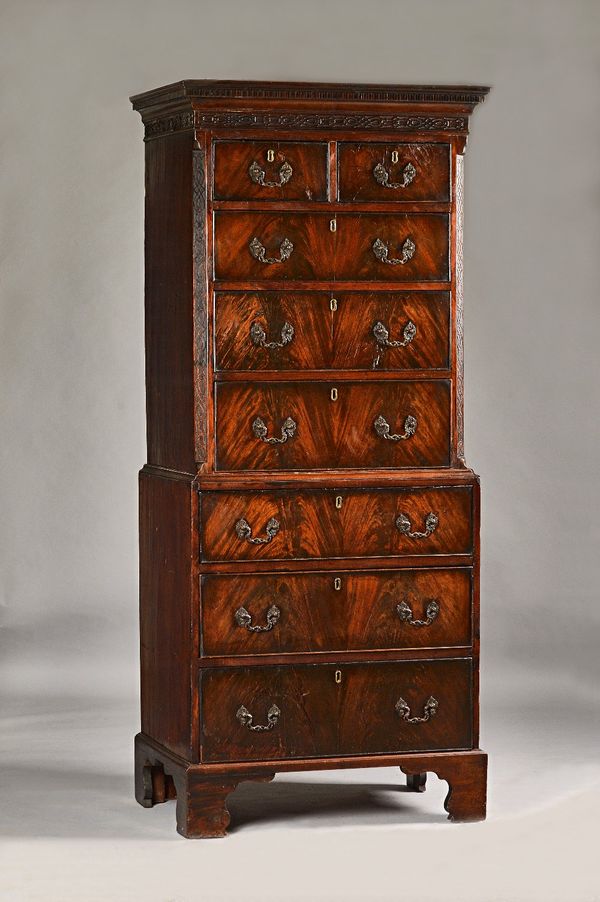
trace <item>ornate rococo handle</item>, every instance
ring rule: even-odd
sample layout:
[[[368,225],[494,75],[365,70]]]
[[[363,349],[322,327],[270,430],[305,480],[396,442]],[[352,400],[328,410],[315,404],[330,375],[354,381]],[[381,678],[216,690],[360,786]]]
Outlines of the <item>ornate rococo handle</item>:
[[[407,187],[413,181],[417,174],[416,168],[409,161],[402,171],[402,182],[398,182],[394,183],[389,181],[391,173],[385,167],[382,163],[377,163],[373,170],[373,174],[376,181],[385,188],[396,189],[402,189]]]
[[[426,619],[414,619],[412,609],[409,603],[404,599],[397,605],[396,610],[400,620],[416,627],[422,627],[431,625],[438,615],[440,611],[440,606],[438,602],[434,600],[429,601],[426,608]]]
[[[284,238],[279,247],[280,257],[267,257],[265,248],[256,236],[249,242],[249,250],[253,257],[260,262],[266,264],[276,264],[284,262],[290,257],[294,249],[293,243],[289,239]]]
[[[266,537],[253,537],[251,528],[247,521],[243,518],[237,521],[235,525],[235,532],[240,540],[244,540],[252,544],[267,544],[271,542],[273,538],[277,535],[280,529],[280,523],[276,518],[272,517],[268,522],[265,529]]]
[[[404,347],[413,341],[417,333],[417,327],[410,319],[404,326],[402,340],[390,340],[388,328],[379,320],[372,326],[372,333],[377,343],[375,356],[372,368],[376,369],[380,362],[383,352],[385,348],[393,348]]]
[[[253,716],[243,704],[236,713],[236,717],[242,726],[247,728],[252,731],[263,732],[271,730],[278,722],[281,712],[277,705],[273,704],[267,713],[267,725],[257,724],[253,724]]]
[[[267,436],[268,429],[264,421],[259,416],[252,422],[252,431],[255,437],[268,444],[282,444],[294,436],[297,428],[296,422],[290,417],[286,418],[281,427],[281,438]]]
[[[389,247],[381,239],[377,238],[374,242],[372,246],[373,253],[380,262],[392,265],[403,265],[413,258],[416,249],[416,245],[408,236],[402,246],[402,256],[398,258],[389,258]]]
[[[268,349],[277,349],[282,348],[291,342],[294,336],[294,328],[292,324],[286,321],[281,330],[281,341],[266,341],[266,333],[259,321],[255,320],[252,324],[250,330],[250,336],[253,343],[258,347],[262,347]]]
[[[293,173],[292,166],[286,161],[283,162],[279,170],[279,181],[274,181],[266,180],[266,173],[255,160],[250,165],[248,171],[250,177],[253,182],[264,187],[281,187],[290,181]]]
[[[416,418],[410,414],[405,418],[404,425],[404,432],[401,434],[394,434],[390,432],[390,425],[381,414],[376,419],[373,424],[377,435],[387,440],[396,441],[402,441],[412,438],[416,432],[418,423]]]
[[[403,698],[399,698],[395,705],[395,709],[399,717],[409,723],[413,724],[424,723],[428,721],[438,713],[439,703],[436,698],[430,695],[424,706],[424,712],[422,716],[410,716],[411,708]]]
[[[252,625],[252,617],[245,607],[242,606],[235,611],[235,620],[239,626],[251,632],[257,633],[270,631],[279,621],[281,613],[280,608],[273,604],[268,610],[266,616],[266,626],[256,625]]]
[[[429,512],[425,519],[425,529],[423,532],[415,531],[411,531],[411,521],[404,513],[400,513],[396,520],[396,526],[403,535],[412,538],[427,538],[435,531],[439,523],[439,517],[433,512]]]

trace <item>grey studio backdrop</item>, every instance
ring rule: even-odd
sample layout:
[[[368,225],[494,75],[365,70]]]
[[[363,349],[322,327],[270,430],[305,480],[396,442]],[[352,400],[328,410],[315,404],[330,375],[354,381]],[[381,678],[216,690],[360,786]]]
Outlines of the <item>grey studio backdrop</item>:
[[[598,87],[600,22],[598,2],[423,0],[210,2],[137,0],[5,2],[1,10],[2,138],[1,165],[2,254],[2,507],[1,528],[2,688],[10,717],[27,710],[42,718],[68,705],[105,712],[124,704],[123,748],[137,729],[137,472],[145,460],[143,357],[143,153],[141,121],[128,105],[128,95],[187,77],[491,84],[493,91],[474,115],[466,160],[465,261],[466,460],[482,477],[482,746],[494,756],[494,724],[505,723],[502,742],[527,750],[527,723],[552,724],[578,746],[578,735],[598,721],[600,516],[599,301],[600,196]],[[532,806],[539,788],[522,783],[523,806]]]

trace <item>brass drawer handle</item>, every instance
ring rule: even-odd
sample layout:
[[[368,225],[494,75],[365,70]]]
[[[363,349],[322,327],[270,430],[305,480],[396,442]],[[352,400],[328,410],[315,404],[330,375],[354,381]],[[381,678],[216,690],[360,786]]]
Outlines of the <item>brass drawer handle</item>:
[[[266,526],[266,537],[252,537],[252,529],[246,520],[242,518],[235,523],[235,532],[240,540],[244,540],[252,544],[267,544],[271,542],[273,538],[277,535],[280,529],[280,522],[272,516],[269,520]]]
[[[402,256],[398,258],[389,258],[389,247],[381,239],[377,238],[374,242],[372,246],[373,253],[380,262],[392,265],[403,265],[413,258],[416,249],[416,245],[408,236],[401,247]]]
[[[278,722],[281,713],[277,705],[273,704],[267,714],[267,725],[257,724],[253,724],[253,716],[243,704],[236,713],[236,717],[242,726],[246,727],[252,731],[262,732],[271,730]]]
[[[435,600],[430,600],[427,605],[426,610],[426,619],[413,619],[413,611],[409,603],[404,599],[397,605],[396,610],[401,621],[416,627],[422,627],[431,625],[438,615],[440,611],[440,604]]]
[[[294,436],[297,428],[296,422],[290,417],[286,418],[281,427],[281,438],[267,436],[268,429],[264,421],[259,416],[252,422],[252,431],[255,437],[268,444],[282,444]]]
[[[417,332],[416,326],[410,319],[404,327],[401,340],[389,340],[389,331],[381,321],[377,321],[373,326],[372,333],[377,343],[376,354],[371,368],[376,369],[380,362],[384,348],[393,348],[404,347],[411,343],[415,337]]]
[[[405,418],[404,425],[404,432],[401,434],[394,434],[390,432],[390,426],[383,416],[379,415],[373,423],[377,435],[387,440],[396,441],[402,441],[410,439],[415,435],[418,423],[416,418],[410,414]]]
[[[266,632],[272,630],[275,625],[279,622],[281,611],[276,605],[272,605],[268,610],[266,616],[266,626],[256,625],[252,625],[252,617],[245,607],[242,606],[235,611],[235,620],[239,626],[246,629],[250,632]]]
[[[439,702],[431,695],[426,702],[424,708],[424,712],[422,716],[410,716],[411,708],[403,698],[399,698],[395,706],[395,710],[400,718],[411,724],[424,723],[430,720],[438,712]]]
[[[396,189],[403,189],[412,183],[417,174],[416,168],[409,162],[404,167],[402,171],[402,181],[394,183],[389,181],[391,174],[382,163],[378,163],[373,170],[373,175],[376,181],[385,188]]]
[[[259,185],[265,187],[281,187],[290,181],[293,171],[292,166],[286,161],[283,162],[279,170],[279,181],[266,180],[266,172],[265,172],[256,161],[253,161],[250,165],[248,171],[251,181]]]
[[[284,238],[279,247],[280,257],[266,257],[266,249],[256,236],[249,242],[249,250],[253,257],[260,262],[266,264],[276,264],[284,262],[290,257],[294,249],[293,243],[289,239]]]
[[[281,341],[266,341],[266,333],[259,321],[255,320],[252,324],[250,330],[250,336],[252,341],[257,347],[261,347],[269,349],[277,349],[282,348],[291,342],[294,336],[294,328],[292,324],[286,321],[281,330]]]
[[[434,512],[429,512],[425,519],[425,531],[421,532],[417,531],[411,531],[411,521],[404,513],[400,513],[396,520],[396,526],[403,535],[412,538],[428,538],[436,529],[440,520]]]

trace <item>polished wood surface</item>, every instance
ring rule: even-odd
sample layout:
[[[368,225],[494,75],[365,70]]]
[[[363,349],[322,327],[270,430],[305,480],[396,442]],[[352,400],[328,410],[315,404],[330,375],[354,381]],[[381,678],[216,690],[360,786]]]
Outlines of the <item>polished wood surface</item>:
[[[336,491],[316,492],[206,493],[202,499],[202,551],[204,560],[239,560],[363,557],[466,553],[472,551],[472,494],[469,488],[446,488],[395,491],[348,491],[342,495],[342,507],[336,508]],[[275,517],[281,526],[272,541],[265,544],[252,544],[237,535],[235,525],[242,518],[248,522],[255,537],[264,537],[268,521]],[[424,531],[427,515],[432,512],[439,518],[436,530],[424,538],[412,538],[401,533],[395,524],[399,515],[404,514],[410,519],[413,531]]]
[[[362,650],[433,648],[471,645],[471,571],[465,568],[382,571],[334,571],[330,573],[295,573],[203,576],[201,592],[201,652],[203,656],[249,655]],[[252,628],[260,627],[263,631],[254,632],[239,623],[235,614],[243,607],[250,615]],[[268,614],[273,605],[278,609],[277,620],[273,628],[268,629]],[[411,619],[402,619],[397,608],[404,603],[411,608]],[[431,622],[427,623],[427,608],[433,601],[439,608]]]
[[[252,371],[352,370],[372,372],[412,370],[449,370],[450,296],[447,292],[293,292],[217,292],[215,296],[215,349],[216,369],[222,371]],[[404,346],[391,347],[383,341],[377,341],[374,330],[379,322],[388,332],[388,342],[398,344],[411,335],[410,323],[416,332]],[[252,339],[252,330],[256,323],[264,333],[263,345]],[[284,342],[286,323],[292,327],[293,334],[289,342]]]
[[[370,142],[365,144],[340,142],[338,152],[338,169],[339,199],[345,201],[378,201],[387,202],[432,201],[442,202],[450,200],[450,144],[428,143],[411,144]],[[377,180],[373,170],[379,165],[385,169],[386,184]],[[408,165],[415,169],[412,178],[406,185],[404,173]],[[391,159],[397,154],[397,160]]]
[[[224,470],[300,470],[318,468],[342,469],[363,466],[366,460],[374,467],[437,467],[449,464],[450,392],[449,382],[347,382],[336,387],[333,383],[231,383],[218,385],[216,395],[216,466]],[[272,444],[253,434],[253,425],[258,417],[268,429],[267,438],[282,438],[282,425],[290,418],[295,422],[295,431],[284,442]],[[376,433],[375,424],[380,416],[384,416],[392,435],[407,435],[406,439],[387,439]],[[416,431],[412,435],[405,425],[408,416],[416,419]]]
[[[469,659],[371,664],[320,665],[215,669],[201,672],[201,762],[258,760],[284,758],[469,748],[471,744],[470,704],[471,663]],[[439,704],[436,713],[425,722],[411,723],[401,718],[395,709],[399,699],[405,700],[413,717],[423,717],[424,708],[431,695]],[[242,705],[253,715],[253,725],[265,726],[270,708],[275,705],[281,714],[272,729],[256,732],[241,724],[236,714]]]
[[[279,200],[326,201],[328,196],[329,150],[327,143],[307,142],[286,142],[218,141],[213,144],[214,172],[213,197],[223,200]],[[249,171],[254,163],[263,174],[263,185],[253,180]],[[292,172],[287,182],[281,168],[285,163],[291,168]],[[280,183],[283,177],[284,184],[273,186],[267,183]]]
[[[186,81],[133,98],[144,119],[146,147],[146,362],[148,461],[140,476],[140,598],[143,732],[136,739],[136,799],[146,807],[176,797],[178,830],[185,836],[223,836],[229,823],[226,798],[243,779],[269,780],[277,771],[382,766],[402,767],[413,790],[423,791],[428,770],[450,782],[447,810],[456,821],[484,817],[486,757],[479,749],[479,479],[464,465],[462,315],[463,160],[470,113],[488,90],[474,87],[328,85]]]
[[[449,279],[449,220],[446,214],[336,214],[333,232],[331,214],[218,212],[215,216],[215,246],[214,273],[215,279],[234,281],[255,280],[340,280],[408,282],[413,281],[443,281]],[[389,246],[389,260],[401,259],[403,244],[409,239],[415,244],[414,255],[403,264],[384,263],[374,254],[373,245],[378,238]],[[256,237],[265,250],[265,257],[278,262],[266,263],[256,259],[250,251],[250,244]],[[293,249],[287,259],[280,260],[284,241],[292,242]]]

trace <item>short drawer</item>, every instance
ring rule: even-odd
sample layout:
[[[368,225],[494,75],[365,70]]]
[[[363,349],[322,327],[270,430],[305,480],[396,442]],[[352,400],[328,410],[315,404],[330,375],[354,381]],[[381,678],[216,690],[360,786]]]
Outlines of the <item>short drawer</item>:
[[[337,214],[333,220],[329,214],[244,212],[222,212],[215,213],[214,260],[214,276],[221,280],[320,280],[405,282],[410,281],[447,281],[449,277],[449,217],[445,214]]]
[[[470,749],[472,745],[472,667],[470,658],[433,661],[208,669],[201,675],[201,760],[205,762],[263,760],[404,752]]]
[[[366,143],[341,143],[338,148],[338,171],[339,199],[343,201],[413,201],[448,202],[450,198],[450,145],[442,143],[409,143],[403,144],[370,142]]]
[[[352,571],[270,574],[208,575],[201,579],[201,655],[206,656],[248,655],[361,650],[465,647],[471,644],[471,609],[472,587],[471,570],[467,568],[419,569],[387,571]]]
[[[216,446],[217,468],[221,470],[292,470],[362,468],[420,468],[448,466],[450,458],[450,382],[443,380],[428,381],[342,382],[338,384],[317,382],[219,383],[216,388]]]
[[[217,292],[215,298],[216,327],[215,332],[216,368],[221,371],[250,371],[312,369],[385,370],[432,370],[449,368],[450,338],[450,296],[448,292],[288,292]]]
[[[429,555],[471,555],[473,548],[473,498],[471,486],[447,486],[436,488],[419,488],[388,490],[355,490],[338,493],[332,490],[252,492],[206,492],[201,495],[201,531],[203,560],[211,561],[299,560],[321,558],[395,557]]]
[[[271,200],[326,201],[328,193],[328,147],[327,143],[293,142],[278,142],[217,141],[213,146],[214,160],[214,182],[213,197],[218,200]]]

